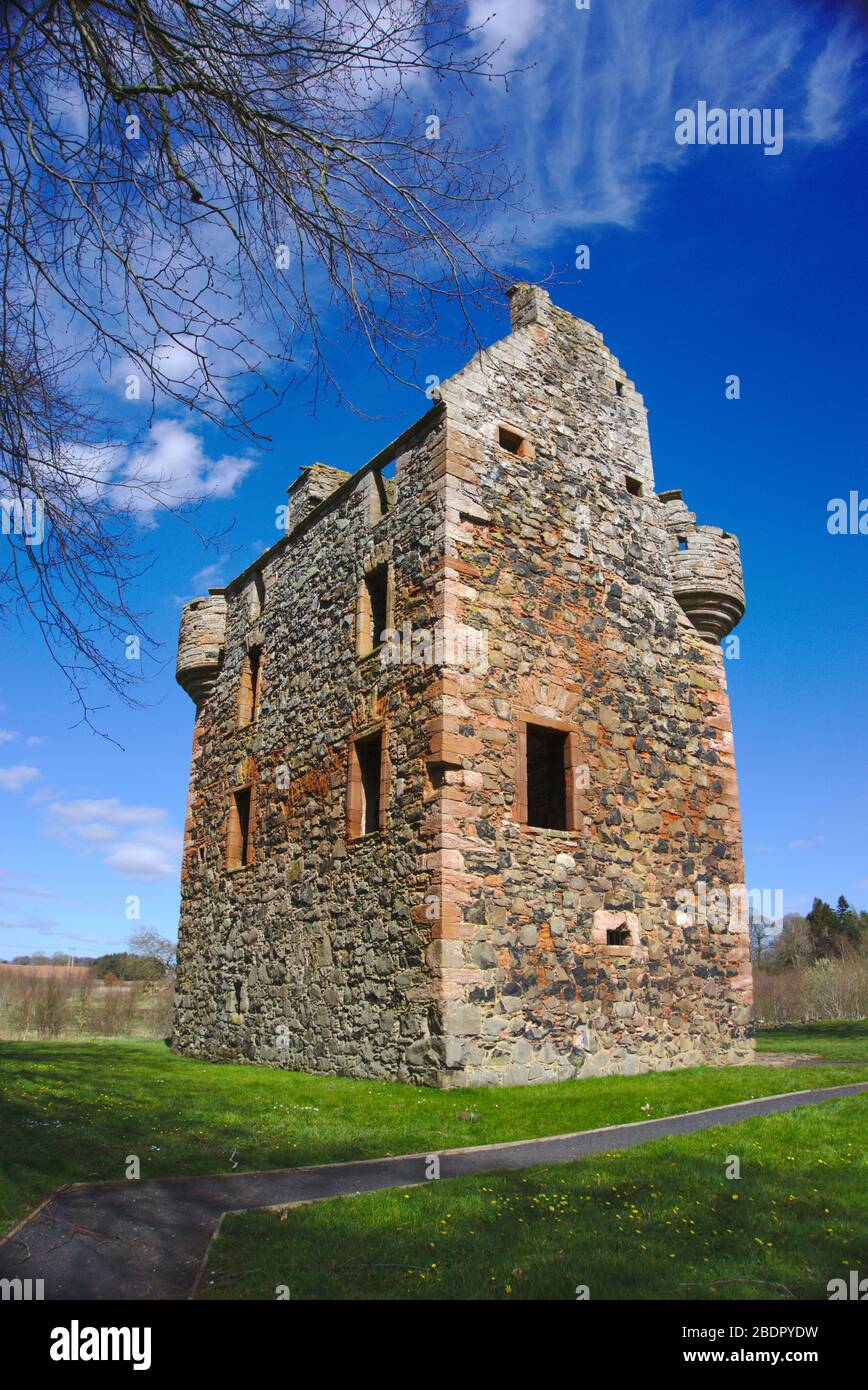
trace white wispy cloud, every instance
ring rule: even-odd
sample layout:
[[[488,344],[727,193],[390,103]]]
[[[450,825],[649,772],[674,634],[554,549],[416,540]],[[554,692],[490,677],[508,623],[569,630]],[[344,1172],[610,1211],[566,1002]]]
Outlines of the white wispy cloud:
[[[104,858],[105,864],[121,873],[135,878],[154,879],[173,878],[177,876],[180,847],[180,839],[172,834],[162,837],[121,841],[113,845]]]
[[[151,517],[159,508],[208,499],[225,499],[232,496],[241,482],[256,465],[253,457],[225,454],[212,458],[208,456],[202,438],[186,424],[172,419],[156,421],[143,444],[128,451],[113,475],[113,481],[125,483],[129,489],[127,495],[132,509],[143,519]]]
[[[178,874],[182,835],[169,825],[166,811],[162,808],[124,804],[117,798],[54,801],[48,808],[47,833],[88,853],[98,853],[105,865],[131,877],[150,879],[173,878]]]
[[[20,731],[0,728],[0,744],[11,742],[15,741],[21,737]],[[44,736],[30,735],[23,740],[26,747],[36,746],[45,742]]]
[[[529,44],[540,34],[547,18],[545,0],[469,0],[467,7],[467,23],[469,28],[478,31],[476,42],[487,51],[496,51],[494,66],[500,70],[520,61]]]
[[[24,932],[34,932],[40,935],[57,935],[57,924],[49,919],[32,917],[28,919],[20,919],[0,918],[0,930],[16,930]]]
[[[224,560],[212,564],[206,565],[192,576],[191,583],[195,592],[200,592],[204,589],[211,587],[218,587],[222,586],[226,564]],[[255,554],[260,555],[264,547],[260,546]]]
[[[12,791],[18,791],[40,776],[39,769],[27,764],[18,764],[10,767],[0,768],[0,787]]]
[[[97,936],[73,932],[49,919],[35,917],[26,919],[0,919],[0,931],[17,931],[28,935],[35,934],[44,937],[60,938],[66,944],[75,942],[88,944],[98,941]],[[29,945],[24,950],[31,951]],[[4,949],[9,949],[8,943]]]
[[[157,419],[143,438],[132,446],[118,445],[74,451],[80,493],[85,502],[101,498],[120,508],[128,509],[145,525],[152,525],[158,510],[211,499],[225,499],[233,496],[241,482],[256,465],[256,459],[249,455],[221,454],[214,458],[210,457],[200,434],[187,424],[173,418]]]
[[[66,897],[33,881],[26,875],[4,868],[0,868],[0,896],[33,899],[48,899],[60,902],[70,902],[75,900]]]
[[[840,138],[846,131],[848,117],[852,117],[852,97],[859,63],[868,48],[868,40],[848,16],[843,16],[836,25],[812,66],[808,75],[805,120],[806,135],[817,142],[829,142]]]
[[[498,82],[473,103],[478,136],[502,128],[507,156],[534,186],[531,201],[543,214],[532,229],[521,227],[521,238],[530,251],[564,227],[579,229],[604,222],[633,227],[661,179],[693,160],[708,157],[707,151],[674,144],[674,114],[680,107],[694,107],[699,99],[724,108],[763,105],[783,108],[785,140],[796,136],[801,144],[838,138],[860,117],[858,65],[866,37],[844,19],[831,30],[819,15],[789,0],[758,10],[746,0],[706,0],[700,8],[691,0],[621,0],[583,10],[552,0],[471,1],[469,16],[478,22],[494,12],[477,41],[481,49],[504,43],[495,65],[525,68],[510,79],[506,92]]]

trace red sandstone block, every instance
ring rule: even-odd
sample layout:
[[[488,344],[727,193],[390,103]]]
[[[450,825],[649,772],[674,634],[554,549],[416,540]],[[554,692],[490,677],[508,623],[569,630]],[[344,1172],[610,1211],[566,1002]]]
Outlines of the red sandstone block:
[[[483,745],[480,740],[463,736],[450,732],[435,733],[429,744],[428,761],[459,766],[464,758],[472,759],[482,752]]]

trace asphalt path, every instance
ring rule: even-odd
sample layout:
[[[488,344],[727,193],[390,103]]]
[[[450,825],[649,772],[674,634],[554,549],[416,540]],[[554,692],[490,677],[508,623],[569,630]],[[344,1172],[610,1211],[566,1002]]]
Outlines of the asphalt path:
[[[386,1189],[418,1185],[430,1180],[432,1154],[415,1154],[326,1165],[227,1175],[69,1186],[60,1190],[0,1243],[0,1279],[43,1280],[45,1300],[183,1299],[190,1296],[218,1223],[226,1212],[304,1203]],[[440,1180],[566,1162],[663,1138],[683,1135],[867,1092],[868,1082],[770,1096],[677,1115],[556,1136],[441,1151],[437,1155]]]

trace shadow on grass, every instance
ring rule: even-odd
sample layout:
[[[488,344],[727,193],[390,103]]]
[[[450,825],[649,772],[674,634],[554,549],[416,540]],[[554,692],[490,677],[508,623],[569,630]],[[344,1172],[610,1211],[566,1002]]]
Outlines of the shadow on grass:
[[[819,1038],[847,1040],[864,1040],[868,1046],[868,1019],[849,1020],[821,1021],[808,1024],[793,1024],[757,1029],[757,1036],[778,1038],[783,1039],[790,1036],[799,1038],[815,1036]]]

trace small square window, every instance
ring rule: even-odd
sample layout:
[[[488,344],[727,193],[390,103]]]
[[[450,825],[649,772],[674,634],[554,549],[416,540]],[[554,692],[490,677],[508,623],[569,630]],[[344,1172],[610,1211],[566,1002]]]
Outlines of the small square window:
[[[636,914],[602,909],[594,912],[591,930],[591,942],[602,951],[610,951],[617,960],[647,958],[647,953],[641,943],[638,918]]]
[[[630,475],[625,475],[625,483],[626,489],[629,494],[636,497],[641,497],[643,492],[642,488],[642,484],[640,480]]]
[[[677,537],[678,543],[678,547],[679,551],[683,551],[687,549],[687,538],[682,536]]]
[[[504,426],[498,427],[498,440],[500,447],[513,454],[518,456],[522,456],[523,446],[525,442],[523,436],[517,432]]]

